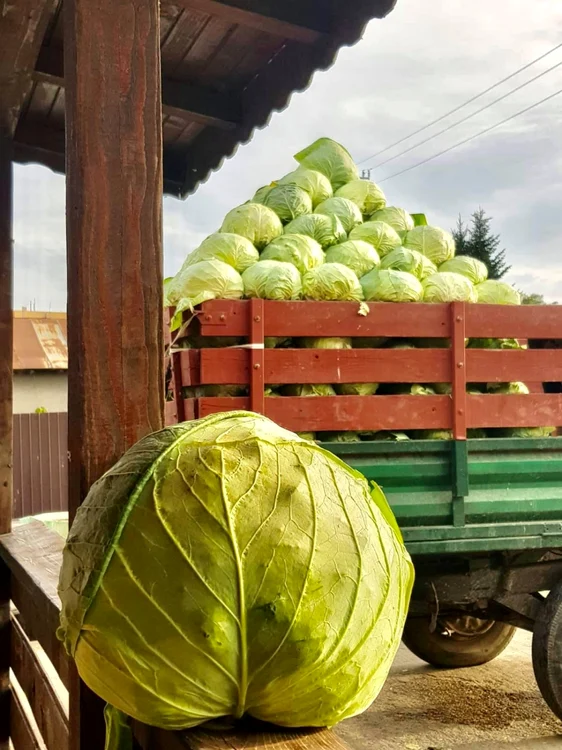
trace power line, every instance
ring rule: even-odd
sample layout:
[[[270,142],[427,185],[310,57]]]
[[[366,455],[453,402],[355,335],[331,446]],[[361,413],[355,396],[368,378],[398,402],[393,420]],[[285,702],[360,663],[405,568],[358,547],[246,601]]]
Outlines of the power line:
[[[405,169],[386,177],[381,180],[377,180],[377,183],[381,183],[387,180],[397,177],[429,162],[477,138],[525,113],[546,102],[558,95],[562,92],[561,88],[554,93],[531,105],[498,122],[463,140]]]
[[[445,128],[418,142],[407,149],[372,166],[370,169],[375,169],[397,159],[402,156],[423,145],[463,123],[522,89],[562,65],[562,60],[556,64],[513,89],[477,110],[451,124]]]
[[[380,155],[438,123],[493,90],[551,54],[562,47],[562,42],[554,47],[497,82],[476,95],[470,98],[456,107],[434,120],[368,157],[367,157],[356,163],[361,164],[374,158]]]

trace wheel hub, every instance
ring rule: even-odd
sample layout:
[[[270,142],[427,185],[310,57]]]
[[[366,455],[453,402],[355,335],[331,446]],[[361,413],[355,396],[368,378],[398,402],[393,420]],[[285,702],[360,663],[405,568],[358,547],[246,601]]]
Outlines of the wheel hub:
[[[494,625],[494,620],[483,620],[466,614],[451,617],[439,618],[438,625],[442,635],[456,639],[464,639],[482,635],[490,630]]]

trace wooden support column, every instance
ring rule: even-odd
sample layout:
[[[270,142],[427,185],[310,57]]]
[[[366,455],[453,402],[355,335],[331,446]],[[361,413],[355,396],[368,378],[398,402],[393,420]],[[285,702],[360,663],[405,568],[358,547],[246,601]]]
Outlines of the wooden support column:
[[[162,127],[158,0],[67,0],[63,3],[65,55],[69,366],[69,447],[70,455],[69,506],[71,518],[92,484],[138,439],[163,425],[164,398],[163,377],[162,182]],[[104,742],[100,702],[75,677],[71,686],[71,750],[101,750]]]

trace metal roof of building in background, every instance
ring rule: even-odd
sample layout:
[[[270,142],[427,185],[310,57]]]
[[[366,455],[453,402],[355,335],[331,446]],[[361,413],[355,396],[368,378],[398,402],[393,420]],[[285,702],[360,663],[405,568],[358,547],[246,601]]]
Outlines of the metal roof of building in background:
[[[13,365],[14,371],[29,370],[64,370],[68,369],[67,321],[65,313],[52,313],[21,311],[14,311],[14,332]]]
[[[307,88],[315,71],[329,69],[341,47],[356,44],[369,20],[386,16],[397,0],[203,0],[160,0],[164,161],[164,190],[168,194],[184,198],[251,137],[254,129],[266,126],[272,113],[285,109],[293,93]],[[64,173],[65,141],[64,124],[65,92],[62,0],[20,0],[7,5],[6,13],[0,16],[0,38],[9,40],[0,56],[0,121],[8,118],[8,129],[14,133],[14,159],[20,163],[35,162]]]

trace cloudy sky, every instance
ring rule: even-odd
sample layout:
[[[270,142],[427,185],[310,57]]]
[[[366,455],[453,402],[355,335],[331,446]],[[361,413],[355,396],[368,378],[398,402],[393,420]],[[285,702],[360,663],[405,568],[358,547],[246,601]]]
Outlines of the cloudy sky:
[[[384,21],[372,21],[358,45],[342,50],[332,70],[316,75],[309,90],[293,97],[287,110],[273,117],[269,126],[260,132],[184,203],[167,197],[164,202],[165,273],[172,276],[184,258],[207,234],[218,228],[226,211],[250,197],[257,188],[294,168],[291,155],[321,135],[343,142],[363,168],[372,166],[446,127],[556,64],[560,66],[518,92],[457,127],[372,172],[372,179],[381,183],[389,202],[427,215],[431,223],[449,229],[460,212],[466,218],[481,205],[493,219],[493,230],[500,234],[512,270],[507,278],[523,290],[543,293],[548,301],[562,299],[562,93],[514,120],[426,164],[397,177],[393,175],[562,89],[562,48],[487,95],[425,132],[375,159],[370,156],[460,104],[562,42],[562,3],[555,0],[471,0],[397,0],[397,7]],[[66,301],[64,202],[64,178],[38,166],[15,167],[15,307],[35,305],[37,309],[65,310]]]

